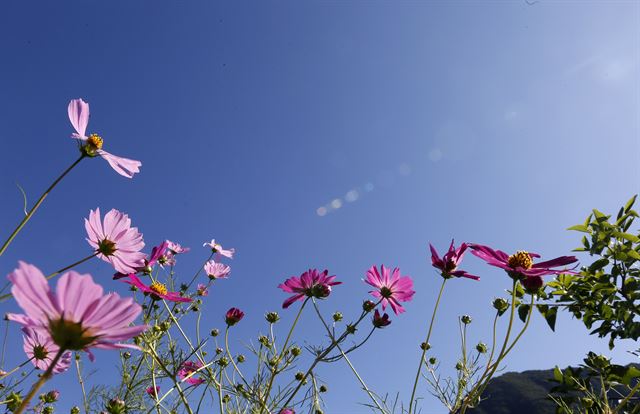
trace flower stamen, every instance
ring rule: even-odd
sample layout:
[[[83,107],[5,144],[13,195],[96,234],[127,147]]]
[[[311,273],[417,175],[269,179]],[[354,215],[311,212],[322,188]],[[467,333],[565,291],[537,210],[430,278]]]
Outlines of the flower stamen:
[[[508,257],[508,265],[514,269],[519,267],[526,270],[531,269],[533,265],[533,261],[531,256],[528,252],[524,251],[518,251],[514,254]]]
[[[152,283],[149,287],[152,291],[160,295],[166,295],[168,291],[167,287],[163,284],[157,281]]]

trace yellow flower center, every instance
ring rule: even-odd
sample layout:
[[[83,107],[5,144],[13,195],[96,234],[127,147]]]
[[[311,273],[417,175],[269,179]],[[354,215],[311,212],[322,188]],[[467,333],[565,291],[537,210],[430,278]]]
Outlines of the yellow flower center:
[[[102,148],[103,144],[103,140],[99,135],[94,133],[95,134],[90,134],[90,135],[87,140],[87,142],[93,149],[97,150]]]
[[[528,252],[524,251],[518,251],[514,254],[508,257],[508,265],[513,268],[520,267],[527,270],[533,266],[533,261],[531,257]]]
[[[166,295],[168,291],[165,285],[159,282],[154,282],[150,285],[150,289],[154,292],[160,295]]]

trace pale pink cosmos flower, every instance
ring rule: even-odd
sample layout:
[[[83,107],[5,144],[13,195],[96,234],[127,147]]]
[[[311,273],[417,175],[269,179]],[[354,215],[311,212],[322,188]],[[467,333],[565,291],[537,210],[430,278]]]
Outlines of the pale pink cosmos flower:
[[[278,414],[295,414],[295,411],[292,409],[288,408],[284,408],[280,410]]]
[[[204,270],[210,279],[214,279],[227,278],[231,270],[230,266],[211,260],[206,262],[204,266]]]
[[[67,272],[61,276],[57,283],[55,293],[51,290],[46,279],[40,270],[35,266],[21,261],[18,268],[7,276],[13,285],[11,293],[25,314],[8,314],[7,318],[29,328],[45,330],[59,349],[76,351],[85,350],[93,360],[90,348],[109,349],[120,349],[125,348],[140,349],[136,345],[120,343],[137,335],[147,329],[146,325],[130,326],[141,312],[141,307],[130,298],[122,298],[116,293],[104,294],[101,286],[95,283],[90,275],[82,275],[74,271]]]
[[[217,243],[216,243],[215,239],[212,239],[211,242],[204,242],[203,247],[209,246],[211,248],[212,252],[219,256],[223,256],[229,258],[233,258],[234,252],[235,254],[235,250],[234,248],[228,249],[224,249],[221,244]]]
[[[112,264],[117,272],[124,274],[134,273],[145,265],[145,254],[140,251],[145,246],[141,235],[136,227],[131,227],[131,221],[127,215],[117,210],[113,209],[106,214],[101,222],[100,209],[96,207],[96,211],[90,210],[89,219],[85,219],[85,226],[88,236],[87,241],[95,250],[99,258]]]
[[[204,365],[198,361],[194,362],[190,361],[185,361],[181,366],[177,374],[179,378],[192,385],[198,385],[204,383],[205,381],[204,379],[196,377],[194,374]]]
[[[117,173],[128,178],[132,178],[134,174],[140,171],[141,162],[139,161],[116,156],[103,150],[103,138],[96,134],[85,135],[90,115],[89,104],[81,99],[72,99],[68,106],[68,113],[70,121],[76,132],[70,136],[82,142],[82,152],[89,157],[99,156],[106,160]]]
[[[196,292],[198,296],[208,296],[209,292],[208,291],[207,285],[202,284],[198,284],[197,287]]]
[[[377,289],[369,292],[375,297],[382,300],[381,301],[383,311],[388,304],[397,315],[406,311],[400,303],[401,302],[411,301],[414,295],[412,279],[408,276],[401,276],[399,268],[390,269],[382,265],[379,272],[376,266],[372,266],[367,272],[365,282]]]
[[[190,248],[181,246],[179,243],[176,243],[169,240],[166,240],[168,250],[169,250],[174,254],[181,254],[186,253],[190,251]]]
[[[60,348],[55,344],[47,331],[40,329],[36,329],[28,327],[23,327],[22,332],[24,333],[23,340],[23,348],[27,356],[35,367],[41,370],[47,370],[58,352]],[[56,374],[67,371],[71,363],[71,352],[65,352],[56,364],[52,372]]]
[[[129,274],[128,279],[123,282],[136,287],[145,294],[150,295],[153,300],[158,300],[162,299],[174,302],[191,302],[192,299],[182,296],[180,292],[174,292],[168,291],[166,285],[157,281],[152,282],[149,286],[145,285],[135,274]]]
[[[295,294],[283,302],[282,307],[286,309],[295,302],[302,300],[306,297],[313,297],[323,299],[329,296],[331,292],[332,286],[338,285],[342,283],[335,281],[336,275],[328,276],[328,269],[320,272],[316,269],[310,269],[298,277],[294,276],[288,279],[283,283],[277,286],[285,292]]]

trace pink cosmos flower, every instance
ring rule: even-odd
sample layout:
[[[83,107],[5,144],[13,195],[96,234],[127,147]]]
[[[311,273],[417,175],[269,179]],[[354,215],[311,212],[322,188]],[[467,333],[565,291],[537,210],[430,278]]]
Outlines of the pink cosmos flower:
[[[225,316],[225,321],[228,326],[232,326],[236,324],[240,321],[241,321],[244,316],[244,312],[237,308],[233,307],[228,310]]]
[[[193,300],[182,296],[180,292],[170,292],[165,285],[157,281],[153,282],[148,286],[143,283],[135,274],[129,274],[128,279],[123,282],[136,287],[145,294],[150,295],[153,300],[158,300],[162,299],[174,302],[190,302]]]
[[[303,300],[304,297],[313,297],[323,299],[329,296],[331,292],[331,287],[343,283],[335,281],[336,275],[328,276],[328,269],[320,272],[316,269],[310,269],[298,277],[294,276],[288,279],[282,284],[278,285],[279,288],[288,293],[293,293],[295,294],[284,301],[282,307],[286,309],[292,304],[297,301]]]
[[[153,266],[158,262],[162,261],[167,248],[167,243],[163,242],[158,246],[152,248],[151,254],[148,258],[144,259],[145,266],[137,269],[137,273],[142,273],[151,274],[153,270]],[[128,274],[124,273],[117,272],[113,277],[114,281],[123,278],[128,277]]]
[[[93,282],[91,275],[82,275],[72,271],[63,274],[57,282],[56,292],[52,292],[45,277],[37,267],[20,261],[19,266],[8,277],[12,285],[12,295],[26,314],[7,314],[8,319],[17,322],[26,327],[47,332],[55,345],[64,350],[85,350],[93,360],[90,348],[113,349],[129,348],[140,349],[136,346],[117,342],[134,337],[148,328],[144,325],[129,326],[141,312],[141,307],[130,298],[123,299],[116,293],[103,294],[103,287]]]
[[[294,410],[289,408],[282,408],[284,409],[280,410],[278,414],[295,414]]]
[[[219,243],[216,243],[215,239],[212,239],[211,242],[205,243],[204,242],[203,247],[208,246],[211,248],[212,252],[219,256],[223,256],[229,258],[233,258],[234,252],[235,254],[235,250],[234,248],[228,249],[229,250],[223,248]]]
[[[210,279],[214,279],[227,278],[231,270],[230,266],[211,260],[204,264],[204,270]]]
[[[490,265],[501,268],[506,271],[511,278],[518,280],[525,280],[529,278],[535,278],[526,282],[532,286],[537,285],[543,286],[541,276],[550,275],[555,275],[563,273],[575,273],[570,270],[564,269],[551,269],[554,267],[563,266],[577,262],[577,258],[573,256],[562,256],[551,260],[535,263],[532,259],[541,257],[538,254],[525,251],[517,251],[514,255],[509,255],[500,250],[495,250],[487,246],[476,244],[470,244],[469,246],[472,250],[472,254],[484,260]]]
[[[401,302],[411,301],[414,295],[412,279],[408,276],[400,276],[400,272],[399,268],[391,269],[381,265],[381,274],[374,265],[367,271],[365,282],[377,289],[369,292],[376,298],[381,299],[382,309],[384,310],[389,304],[396,315],[406,311],[400,303]]]
[[[89,214],[89,218],[85,220],[85,226],[88,236],[87,241],[95,250],[98,254],[99,258],[112,264],[117,272],[125,274],[134,273],[140,268],[144,266],[145,255],[140,250],[145,246],[141,235],[136,227],[131,227],[131,221],[127,215],[117,210],[113,209],[104,216],[104,221],[101,222],[100,211],[97,207],[95,211],[91,210]]]
[[[446,254],[441,259],[433,246],[429,243],[431,254],[432,266],[440,270],[442,276],[446,279],[453,277],[463,277],[475,280],[479,280],[479,276],[472,275],[463,270],[458,270],[458,266],[461,261],[468,246],[465,242],[461,244],[458,249],[455,249],[454,244],[454,240],[452,240],[450,247]]]
[[[196,292],[198,296],[208,296],[208,290],[207,285],[201,284],[199,284],[198,283]]]
[[[166,241],[168,250],[169,250],[174,254],[181,254],[186,253],[190,251],[190,248],[181,246],[179,243],[176,243],[169,240]]]
[[[198,385],[204,383],[205,381],[204,379],[195,377],[194,373],[203,366],[201,362],[197,361],[195,362],[189,361],[185,361],[181,366],[177,374],[180,379],[192,385]]]
[[[139,161],[116,156],[103,150],[103,138],[97,134],[85,135],[90,115],[89,104],[80,99],[72,99],[68,106],[68,113],[70,121],[76,132],[70,136],[82,142],[82,152],[89,157],[99,156],[106,160],[113,169],[119,174],[128,178],[132,178],[134,174],[140,171],[141,162]]]
[[[391,319],[390,321],[389,316],[386,312],[382,315],[380,315],[379,309],[376,309],[372,320],[373,326],[376,328],[383,328],[391,324]]]
[[[154,386],[156,387],[150,386],[144,390],[151,398],[157,399],[160,391],[160,386]]]
[[[35,367],[41,370],[47,370],[51,364],[55,356],[58,352],[60,348],[52,340],[48,332],[40,329],[36,329],[24,326],[22,329],[24,336],[23,348],[27,356],[31,361]],[[69,368],[71,361],[71,352],[65,352],[58,361],[52,372],[56,374],[64,372]]]

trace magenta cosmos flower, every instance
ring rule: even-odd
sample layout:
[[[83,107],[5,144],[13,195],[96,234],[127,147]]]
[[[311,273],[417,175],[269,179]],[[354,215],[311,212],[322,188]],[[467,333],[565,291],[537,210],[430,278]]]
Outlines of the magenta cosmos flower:
[[[211,260],[204,264],[204,270],[210,279],[214,279],[227,278],[231,270],[230,266]]]
[[[145,392],[152,398],[156,400],[160,391],[160,386],[149,386],[149,387],[145,389]]]
[[[384,310],[389,304],[396,315],[406,311],[400,303],[401,302],[411,301],[414,295],[412,279],[408,276],[401,276],[399,268],[390,269],[382,265],[380,273],[376,266],[372,266],[367,272],[365,282],[377,289],[369,292],[376,298],[381,299],[382,309]]]
[[[303,300],[304,297],[313,297],[323,299],[329,296],[331,292],[332,286],[341,284],[342,282],[335,281],[336,275],[328,276],[328,269],[320,272],[316,269],[310,269],[298,277],[294,276],[288,279],[283,283],[277,286],[285,292],[295,294],[283,302],[282,307],[286,309],[292,304],[297,301]]]
[[[194,362],[190,361],[185,361],[181,366],[177,374],[180,379],[192,385],[198,385],[204,383],[205,381],[204,379],[196,377],[194,375],[203,365],[198,361]]]
[[[241,321],[244,316],[244,312],[237,308],[233,307],[228,310],[225,316],[225,321],[228,326],[232,326],[236,324],[240,321]]]
[[[295,414],[295,411],[293,409],[287,408],[283,408],[285,409],[281,409],[278,414]]]
[[[7,314],[8,319],[15,321],[26,327],[47,332],[55,345],[64,350],[83,350],[88,352],[90,359],[94,359],[89,348],[114,349],[129,348],[140,349],[136,346],[117,342],[129,339],[143,332],[147,327],[143,325],[129,326],[141,312],[141,307],[130,298],[123,299],[116,293],[103,294],[103,288],[94,282],[90,275],[81,275],[74,271],[63,274],[57,282],[56,292],[52,292],[45,277],[37,267],[20,261],[19,266],[7,277],[13,285],[11,293],[26,314]]]
[[[457,250],[454,246],[454,240],[452,240],[449,249],[441,259],[434,247],[429,243],[431,254],[432,266],[440,270],[443,278],[447,279],[453,277],[463,277],[475,280],[479,280],[480,278],[463,270],[459,270],[458,266],[462,260],[465,252],[468,247],[467,243],[462,243]]]
[[[89,104],[81,99],[72,99],[68,106],[68,113],[70,121],[76,132],[70,136],[84,143],[81,148],[83,153],[90,157],[99,156],[106,160],[113,169],[119,174],[128,178],[132,178],[134,174],[140,171],[141,162],[139,161],[116,156],[103,150],[103,141],[102,137],[95,133],[85,136],[90,114]]]
[[[55,356],[58,352],[60,348],[53,341],[48,332],[41,329],[35,329],[28,327],[23,327],[22,330],[24,334],[23,348],[27,356],[31,361],[35,367],[41,370],[47,370],[51,364]],[[67,371],[71,362],[71,352],[65,352],[56,364],[52,371],[55,374],[61,373]]]
[[[219,256],[223,256],[229,258],[233,258],[234,252],[235,254],[235,250],[234,248],[228,249],[224,249],[221,244],[217,243],[216,243],[215,239],[212,239],[211,242],[204,242],[203,247],[209,246],[211,248],[212,252]]]
[[[167,249],[167,242],[163,242],[158,246],[153,247],[151,253],[149,257],[144,259],[145,266],[137,269],[137,273],[151,274],[156,263],[163,261],[164,256]],[[123,278],[128,277],[128,273],[123,273],[117,272],[113,277],[114,281]]]
[[[470,244],[469,246],[472,250],[472,254],[484,260],[490,265],[501,268],[514,280],[521,280],[527,290],[534,291],[542,287],[543,283],[542,276],[549,275],[555,275],[563,273],[575,273],[570,270],[564,269],[551,269],[555,267],[563,266],[577,262],[578,259],[574,256],[562,256],[546,261],[535,263],[533,259],[541,257],[538,254],[525,251],[518,251],[514,254],[510,255],[500,250],[495,250],[487,246],[476,244]]]
[[[382,316],[377,308],[374,313],[374,315],[372,319],[372,323],[375,328],[383,328],[391,324],[391,320],[389,319],[389,315],[385,312]]]
[[[207,285],[202,284],[198,284],[197,286],[196,293],[199,296],[208,296],[208,289]]]
[[[162,299],[174,302],[190,302],[193,300],[183,296],[178,292],[174,292],[168,291],[166,285],[157,281],[152,282],[149,286],[145,285],[135,274],[129,274],[128,279],[123,282],[136,287],[145,294],[150,296],[154,300],[158,300]]]
[[[106,214],[102,223],[99,209],[97,207],[95,211],[91,210],[89,214],[89,218],[85,220],[85,226],[88,236],[87,241],[95,250],[99,258],[112,264],[117,272],[125,274],[134,273],[144,266],[145,254],[140,251],[144,246],[142,236],[135,227],[131,227],[131,221],[127,215],[117,210],[113,209]]]

